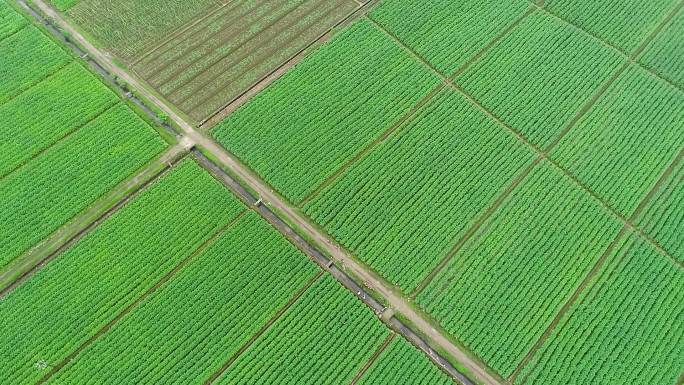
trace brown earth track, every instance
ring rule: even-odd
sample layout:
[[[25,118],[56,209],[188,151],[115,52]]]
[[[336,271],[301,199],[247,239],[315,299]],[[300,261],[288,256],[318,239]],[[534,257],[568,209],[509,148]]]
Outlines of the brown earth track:
[[[134,309],[144,300],[155,292],[173,277],[177,273],[185,267],[190,261],[218,239],[218,237],[237,222],[248,210],[244,208],[237,216],[217,231],[197,248],[185,257],[163,276],[151,287],[122,310],[105,325],[58,363],[51,368],[35,385],[40,385],[46,382],[66,365],[77,357],[80,353],[112,328],[117,323]]]

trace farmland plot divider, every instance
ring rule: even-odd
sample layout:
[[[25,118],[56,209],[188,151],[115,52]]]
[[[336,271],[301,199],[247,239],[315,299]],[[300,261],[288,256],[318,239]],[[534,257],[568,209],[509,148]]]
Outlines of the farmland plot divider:
[[[633,228],[630,228],[629,224],[639,217],[641,213],[660,187],[665,183],[684,157],[684,150],[683,148],[662,174],[654,186],[650,189],[648,193],[639,203],[639,204],[628,220],[617,235],[605,250],[592,269],[585,277],[569,299],[568,299],[541,336],[535,343],[527,354],[511,375],[509,381],[513,383],[522,370],[550,335],[568,310],[576,301],[582,292],[601,269],[608,257],[616,246],[619,244],[623,237],[628,235]],[[684,268],[684,262],[679,262],[674,258],[670,258],[682,268]]]
[[[357,373],[349,384],[350,385],[356,385],[358,382],[386,349],[396,336],[397,334],[391,333],[374,353],[366,363]]]
[[[105,325],[58,363],[51,368],[35,385],[40,385],[46,382],[85,349],[106,333],[117,323],[139,305],[141,302],[154,293],[173,277],[177,273],[185,267],[191,260],[219,238],[222,234],[239,221],[240,218],[246,214],[248,210],[244,209],[233,219],[213,234],[192,252],[185,257],[163,276],[151,287],[127,306],[121,311]]]

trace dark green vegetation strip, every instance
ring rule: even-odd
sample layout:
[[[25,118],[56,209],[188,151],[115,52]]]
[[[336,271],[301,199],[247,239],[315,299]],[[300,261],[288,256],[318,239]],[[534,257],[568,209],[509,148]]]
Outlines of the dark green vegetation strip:
[[[544,148],[556,138],[596,90],[624,63],[625,59],[618,53],[572,27],[564,24],[551,16],[541,13],[535,13],[527,18],[506,37],[456,79],[456,83],[502,120],[524,135],[534,145]]]
[[[184,258],[234,218],[242,208],[241,204],[210,176],[192,162],[185,161],[126,205],[70,249],[50,263],[1,300],[0,317],[3,321],[3,331],[0,335],[0,356],[2,360],[2,383],[11,385],[35,382],[74,350],[154,284]]]
[[[253,384],[307,384],[348,383],[383,341],[389,332],[373,313],[348,291],[328,274],[317,281],[293,304],[291,308],[249,347],[217,380],[216,384],[234,384],[238,383]]]
[[[29,23],[27,20],[13,9],[6,0],[0,0],[0,41],[16,33]]]
[[[652,0],[648,1],[638,0],[575,0],[571,1],[563,0],[546,0],[545,5],[547,9],[583,29],[614,45],[623,51],[630,53],[637,49],[642,41],[652,32],[665,16],[675,8],[680,0]]]
[[[423,0],[385,0],[371,13],[371,17],[443,73],[450,75],[469,60],[484,46],[510,25],[530,7],[530,3],[525,0],[478,0],[444,1],[427,3]]]
[[[421,352],[415,348],[402,337],[398,336],[391,341],[389,345],[357,383],[359,385],[375,385],[379,384],[388,385],[445,385],[454,383],[452,379],[440,370]]]
[[[684,89],[684,48],[684,13],[684,8],[678,12],[678,13],[645,51],[639,61],[646,66],[652,69],[661,76],[671,81],[680,87],[680,89]]]
[[[646,205],[642,214],[638,219],[637,223],[648,235],[652,237],[679,262],[684,264],[684,161],[680,160],[673,172],[655,192],[651,201]]]
[[[318,271],[315,264],[302,254],[254,212],[250,212],[241,218],[179,272],[165,285],[149,297],[55,376],[50,383],[86,383],[90,381],[115,383],[123,379],[140,384],[183,383],[197,383],[207,378],[244,343]]]
[[[87,124],[75,133],[51,148],[0,181],[0,222],[12,225],[0,228],[0,268],[4,266],[54,231],[120,182],[152,159],[165,148],[165,144],[158,136],[155,131],[123,104],[118,104]]]
[[[16,95],[57,71],[71,61],[70,56],[55,43],[34,26],[28,26],[0,42],[0,67],[1,71],[0,82],[0,105]]]
[[[74,62],[11,100],[0,106],[0,177],[5,176],[11,171],[46,149],[60,139],[73,132],[101,114],[117,101],[117,96],[78,63]]]
[[[682,267],[661,256],[652,246],[636,235],[628,233],[616,248],[590,286],[586,288],[539,351],[524,369],[515,384],[535,384],[556,385],[575,383],[592,384],[629,384],[634,385],[675,384],[684,366],[684,355],[681,350],[684,343],[684,275]]]
[[[546,162],[541,162],[469,241],[456,254],[449,264],[417,298],[417,302],[445,328],[502,375],[508,377],[544,331],[567,298],[597,261],[606,247],[617,234],[622,224],[596,201],[565,176]]]
[[[360,150],[375,140],[425,95],[438,84],[438,79],[367,21],[361,21],[341,33],[331,42],[321,48],[263,92],[220,124],[214,131],[216,138],[232,152],[237,155],[288,198],[296,203]]]
[[[411,292],[426,275],[435,268],[441,258],[464,234],[480,214],[521,169],[532,160],[533,154],[507,130],[496,123],[462,96],[450,90],[444,90],[419,112],[409,123],[376,147],[364,158],[353,165],[305,207],[305,212],[358,257],[407,292]]]
[[[160,42],[168,38],[186,24],[211,9],[219,5],[223,1],[215,0],[155,0],[151,1],[129,0],[80,0],[67,10],[66,14],[76,22],[86,32],[125,61],[128,62],[145,53],[145,50],[155,46]]]
[[[684,145],[684,94],[678,90],[639,67],[632,65],[615,82],[576,126],[567,133],[549,155],[623,216],[630,217],[638,205]]]

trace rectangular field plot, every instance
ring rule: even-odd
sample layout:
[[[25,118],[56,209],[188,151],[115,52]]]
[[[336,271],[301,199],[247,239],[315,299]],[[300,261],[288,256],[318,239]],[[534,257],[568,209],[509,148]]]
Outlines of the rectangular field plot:
[[[6,0],[0,0],[0,41],[14,34],[28,24],[28,21],[20,14],[14,10]]]
[[[0,106],[0,177],[4,176],[66,136],[101,114],[118,101],[117,96],[77,62],[73,62],[51,76]]]
[[[184,26],[209,11],[216,8],[229,0],[194,0],[190,1],[182,0],[80,0],[76,2],[60,0],[51,1],[62,9],[68,8],[66,15],[78,24],[81,29],[128,64],[154,47],[182,30]]]
[[[445,89],[432,100],[408,123],[373,149],[367,156],[354,164],[303,208],[306,213],[358,257],[407,292],[412,291],[438,263],[521,169],[532,160],[532,153],[507,130],[496,123],[461,95]]]
[[[0,269],[50,234],[88,206],[118,183],[148,162],[165,148],[165,144],[153,129],[140,119],[125,105],[117,104],[70,136],[50,148],[14,172],[0,180],[0,223],[11,224],[0,228]]]
[[[0,309],[3,331],[0,335],[0,355],[3,361],[3,383],[10,384],[36,383],[50,369],[43,364],[56,365],[113,319],[120,311],[128,306],[219,230],[231,222],[244,207],[215,180],[192,162],[185,161],[170,171],[69,249],[49,263],[4,297]]]
[[[357,383],[359,385],[375,385],[379,384],[388,385],[454,385],[453,380],[439,369],[420,351],[415,348],[402,337],[397,335],[371,366],[367,370]]]
[[[27,26],[11,36],[0,41],[0,69],[2,69],[2,76],[0,76],[0,105],[63,67],[71,61],[71,57],[55,43],[34,26]]]
[[[325,275],[319,279],[268,329],[253,342],[226,370],[215,383],[219,385],[239,384],[347,384],[366,362],[387,336],[389,332],[372,311],[368,308],[329,275]]]
[[[529,2],[522,0],[470,0],[433,2],[427,3],[422,0],[385,0],[370,14],[372,18],[447,76],[451,75],[498,35],[510,26],[530,8]]]
[[[458,251],[450,262],[417,297],[417,303],[431,315],[451,334],[456,337],[504,378],[509,376],[539,338],[568,298],[591,269],[620,229],[621,223],[570,179],[544,161],[536,166],[500,207]]]
[[[682,8],[678,13],[656,37],[652,43],[646,48],[639,60],[641,63],[650,68],[660,75],[681,87],[684,88],[684,47],[684,12]]]
[[[271,1],[243,0],[231,2],[206,18],[165,42],[136,64],[133,68],[165,97],[196,121],[200,121],[219,110],[321,35],[359,6],[353,0],[277,0]]]
[[[118,383],[123,380],[132,381],[138,384],[160,384],[167,383],[202,384],[245,344],[282,307],[316,275],[317,267],[254,212],[250,211],[232,224],[163,286],[122,319],[110,330],[53,377],[51,383],[85,383],[92,381],[103,383]]]
[[[546,14],[535,13],[525,19],[515,29],[477,61],[465,72],[456,78],[456,83],[501,119],[518,131],[539,148],[549,145],[582,107],[625,61],[621,55],[592,38]]]
[[[647,204],[643,212],[635,222],[647,234],[654,239],[680,262],[684,263],[684,161],[680,161],[672,173],[656,191],[655,195]]]
[[[439,79],[412,59],[410,55],[366,21],[360,21],[323,46],[273,85],[262,92],[227,118],[214,129],[214,135],[221,144],[238,156],[293,202],[299,202],[315,189],[346,161],[375,140],[406,113],[425,95],[438,84]]]
[[[661,175],[684,145],[684,94],[670,85],[637,66],[630,66],[596,103],[583,119],[569,131],[554,149],[551,155],[560,165],[577,177],[590,189],[607,201],[609,205],[629,218],[639,203],[652,188]]]
[[[549,385],[581,384],[612,385],[628,384],[633,385],[675,384],[684,369],[684,355],[681,350],[684,345],[684,270],[672,261],[656,252],[651,245],[635,235],[630,235],[622,239],[592,283],[581,294],[539,350],[514,382],[520,385],[544,384]]]
[[[637,49],[644,40],[655,30],[658,25],[675,7],[680,2],[676,0],[603,0],[599,1],[591,0],[546,0],[545,5],[551,12],[608,42],[616,46],[626,53],[630,53]]]

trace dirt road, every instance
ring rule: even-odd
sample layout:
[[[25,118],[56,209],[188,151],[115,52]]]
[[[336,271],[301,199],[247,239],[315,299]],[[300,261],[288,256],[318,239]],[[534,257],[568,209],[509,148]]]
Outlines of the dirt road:
[[[253,190],[259,194],[261,199],[277,209],[328,253],[333,259],[364,281],[368,288],[378,293],[384,297],[392,310],[401,314],[413,324],[417,330],[430,339],[433,345],[442,349],[457,360],[475,376],[477,380],[487,385],[503,385],[501,381],[489,373],[475,360],[431,325],[429,321],[416,311],[405,298],[393,289],[392,285],[373,272],[368,270],[343,250],[330,238],[319,230],[304,216],[273,192],[269,187],[222,147],[212,140],[196,130],[162,101],[149,91],[135,78],[114,64],[111,57],[94,46],[56,12],[42,0],[34,0],[33,3],[62,29],[68,32],[71,38],[85,49],[91,57],[96,60],[106,69],[117,76],[167,114],[180,128],[186,138],[185,145],[195,144],[202,147],[210,153],[224,166],[236,175]]]

